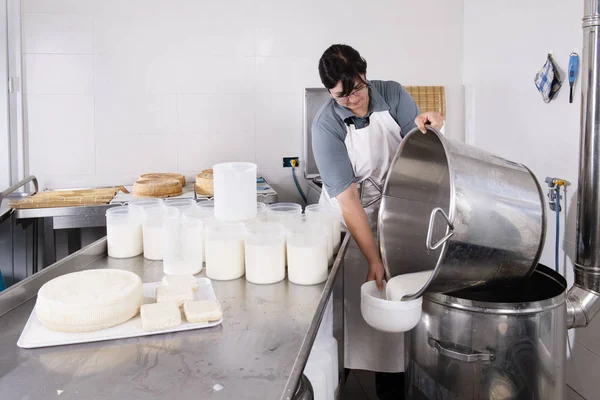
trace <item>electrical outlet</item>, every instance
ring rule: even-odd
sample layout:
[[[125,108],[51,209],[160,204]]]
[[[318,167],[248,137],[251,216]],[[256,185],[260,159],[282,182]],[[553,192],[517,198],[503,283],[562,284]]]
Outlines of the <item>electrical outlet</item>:
[[[283,167],[292,167],[292,162],[294,159],[296,163],[295,167],[298,167],[299,165],[299,158],[297,157],[284,157],[283,160]]]

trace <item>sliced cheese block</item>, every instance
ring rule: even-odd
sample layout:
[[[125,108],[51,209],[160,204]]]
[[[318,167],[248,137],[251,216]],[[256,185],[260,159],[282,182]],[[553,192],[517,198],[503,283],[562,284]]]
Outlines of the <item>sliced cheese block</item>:
[[[156,331],[165,329],[180,325],[182,323],[180,310],[176,303],[172,302],[163,302],[159,303],[143,304],[141,310],[142,328],[147,331]]]
[[[134,183],[133,193],[135,197],[150,197],[163,198],[181,195],[183,192],[183,187],[180,181],[175,179],[160,179],[156,180],[148,179],[140,179]]]
[[[191,323],[208,322],[216,321],[222,318],[222,312],[219,303],[215,300],[200,300],[196,301],[185,302],[183,306],[184,311],[187,321]]]
[[[185,186],[186,181],[184,175],[177,173],[148,173],[146,174],[142,174],[139,179],[161,180],[162,179],[174,179],[178,180],[181,184],[183,186]]]
[[[199,174],[196,175],[196,181],[195,185],[197,194],[207,195],[214,196],[214,189],[213,170],[209,169],[203,171]]]
[[[43,325],[52,330],[68,332],[83,332],[99,330],[120,324],[132,318],[138,313],[143,300],[143,286],[140,277],[132,272],[116,269],[85,270],[68,274],[56,278],[43,285],[39,290],[35,308],[37,317]]]
[[[188,285],[171,285],[169,286],[161,286],[157,288],[157,302],[175,302],[179,308],[185,301],[192,301],[194,297],[192,288]]]
[[[170,286],[172,285],[177,286],[187,286],[191,287],[194,291],[198,289],[199,284],[194,276],[190,274],[185,275],[165,275],[162,280],[162,286]]]

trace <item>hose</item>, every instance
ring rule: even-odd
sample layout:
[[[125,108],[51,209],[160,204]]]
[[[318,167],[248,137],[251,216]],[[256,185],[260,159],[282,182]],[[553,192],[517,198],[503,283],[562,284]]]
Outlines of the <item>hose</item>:
[[[555,206],[556,224],[555,251],[555,271],[559,274],[559,248],[560,226],[560,186],[556,186],[555,190],[556,192],[556,204]]]
[[[292,176],[296,187],[304,202],[307,203],[307,198],[302,189],[300,185],[295,172],[295,168],[297,164],[297,160],[292,160],[291,162],[292,172]]]

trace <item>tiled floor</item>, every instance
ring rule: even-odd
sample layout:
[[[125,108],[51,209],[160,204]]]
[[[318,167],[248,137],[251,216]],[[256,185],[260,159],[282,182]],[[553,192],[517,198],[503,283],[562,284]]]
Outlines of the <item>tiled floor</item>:
[[[375,390],[375,377],[374,372],[358,370],[352,370],[348,376],[344,388],[344,400],[378,400]],[[569,387],[567,387],[567,400],[586,400]]]

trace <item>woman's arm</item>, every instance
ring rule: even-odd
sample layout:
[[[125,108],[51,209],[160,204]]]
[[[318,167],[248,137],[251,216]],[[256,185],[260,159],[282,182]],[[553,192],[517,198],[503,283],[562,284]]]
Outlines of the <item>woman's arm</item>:
[[[343,216],[348,229],[357,243],[361,251],[364,255],[369,265],[367,276],[367,281],[376,280],[378,289],[383,289],[384,267],[380,257],[378,249],[370,227],[366,213],[361,203],[358,190],[355,184],[351,184],[350,186],[336,197],[341,207]]]

